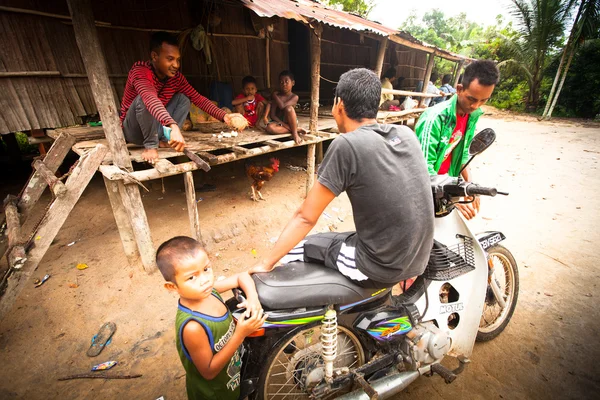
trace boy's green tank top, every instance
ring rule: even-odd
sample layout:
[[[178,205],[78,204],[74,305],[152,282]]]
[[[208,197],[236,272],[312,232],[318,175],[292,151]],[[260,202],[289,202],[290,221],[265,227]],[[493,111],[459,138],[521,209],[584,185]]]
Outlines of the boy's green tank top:
[[[179,305],[176,318],[176,344],[180,358],[186,372],[186,385],[188,398],[195,400],[201,399],[237,400],[240,394],[240,382],[241,356],[240,349],[237,349],[231,360],[215,378],[211,380],[204,379],[195,366],[183,342],[183,329],[188,322],[192,320],[198,322],[204,329],[208,337],[214,355],[224,347],[234,333],[235,327],[232,317],[228,310],[222,317],[212,317],[192,310],[180,304]],[[213,295],[223,302],[223,298],[213,289]]]

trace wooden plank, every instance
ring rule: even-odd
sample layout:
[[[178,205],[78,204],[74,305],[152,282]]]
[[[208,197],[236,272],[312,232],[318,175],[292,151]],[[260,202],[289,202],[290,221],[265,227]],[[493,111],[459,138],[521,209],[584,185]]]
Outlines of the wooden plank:
[[[314,26],[309,29],[311,60],[311,99],[310,110],[309,131],[312,133],[318,130],[318,120],[319,98],[320,77],[321,55],[321,39],[323,30],[322,25],[315,21],[313,21]]]
[[[278,149],[284,147],[284,144],[285,143],[274,140],[268,140],[264,142],[264,143],[270,146]]]
[[[384,60],[387,47],[388,39],[389,38],[385,37],[379,41],[379,45],[378,50],[376,64],[374,70],[377,75],[381,78]]]
[[[232,149],[234,152],[242,154],[246,154],[250,153],[250,150],[252,149],[248,149],[240,146],[233,146]]]
[[[46,182],[56,197],[60,197],[64,195],[67,190],[64,184],[60,181],[59,181],[54,172],[51,171],[44,163],[44,162],[38,159],[33,164],[33,166],[36,171]]]
[[[67,180],[66,185],[68,190],[65,196],[56,199],[49,210],[40,223],[32,241],[29,245],[28,258],[22,268],[14,271],[7,283],[5,293],[0,299],[0,320],[2,320],[11,309],[21,291],[35,270],[62,226],[99,166],[108,150],[105,146],[98,145],[95,149],[81,159],[79,163]]]
[[[184,174],[184,180],[186,195],[188,214],[190,222],[191,236],[204,245],[202,238],[199,219],[199,215],[197,206],[193,176],[193,172],[189,171]]]
[[[215,164],[219,161],[218,160],[217,156],[207,152],[201,151],[195,153],[201,158],[208,162],[210,164]]]
[[[37,171],[32,174],[19,199],[18,208],[23,216],[24,223],[30,212],[41,196],[47,185],[47,183]],[[51,173],[56,173],[61,164],[75,142],[75,138],[67,134],[61,134],[53,144],[43,160],[45,165]]]
[[[123,182],[115,182],[103,177],[110,203],[121,240],[122,245],[130,266],[137,265],[140,255],[137,248],[137,244],[135,238],[128,215],[124,207],[119,186],[123,185]]]
[[[307,174],[306,193],[307,196],[314,183],[315,167],[315,156],[316,144],[309,144],[307,152]]]

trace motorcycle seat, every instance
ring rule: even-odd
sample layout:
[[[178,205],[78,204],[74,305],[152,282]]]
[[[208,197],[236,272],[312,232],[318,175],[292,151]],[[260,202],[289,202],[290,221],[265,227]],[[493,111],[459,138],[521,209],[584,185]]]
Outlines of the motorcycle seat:
[[[276,268],[268,273],[258,273],[252,275],[258,294],[261,305],[266,310],[288,309],[306,307],[313,307],[329,305],[346,305],[366,299],[381,291],[380,289],[366,288],[359,286],[337,271],[315,263],[293,262]]]

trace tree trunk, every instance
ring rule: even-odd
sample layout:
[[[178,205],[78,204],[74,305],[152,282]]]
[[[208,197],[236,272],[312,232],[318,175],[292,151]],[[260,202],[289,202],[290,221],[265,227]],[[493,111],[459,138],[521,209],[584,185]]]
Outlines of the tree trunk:
[[[576,51],[576,45],[572,46],[572,47],[570,55],[561,80],[556,92],[552,100],[552,103],[550,107],[546,116],[544,116],[548,119],[551,118],[552,113],[559,97],[561,90],[566,79],[567,74],[570,67],[571,62]]]

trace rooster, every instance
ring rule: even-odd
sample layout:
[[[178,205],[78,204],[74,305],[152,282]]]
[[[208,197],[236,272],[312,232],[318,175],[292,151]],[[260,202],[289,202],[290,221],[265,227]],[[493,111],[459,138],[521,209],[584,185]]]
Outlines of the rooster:
[[[271,162],[270,166],[261,166],[246,164],[246,174],[253,182],[251,187],[252,191],[252,195],[251,199],[254,201],[265,200],[260,192],[265,182],[270,180],[279,170],[279,160],[275,158],[271,158],[270,161]]]

